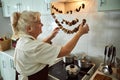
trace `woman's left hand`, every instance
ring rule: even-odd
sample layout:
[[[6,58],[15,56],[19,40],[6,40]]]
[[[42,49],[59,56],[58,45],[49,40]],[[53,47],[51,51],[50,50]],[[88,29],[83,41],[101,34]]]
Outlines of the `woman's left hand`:
[[[54,37],[56,36],[60,29],[58,28],[60,27],[56,27],[52,32],[51,36]]]
[[[52,44],[51,40],[56,36],[59,30],[59,28],[57,26],[48,37],[42,40],[45,42]]]

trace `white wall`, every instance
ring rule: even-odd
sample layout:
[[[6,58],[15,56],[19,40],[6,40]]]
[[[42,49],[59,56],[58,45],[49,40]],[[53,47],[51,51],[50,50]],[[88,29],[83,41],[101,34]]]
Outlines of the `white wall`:
[[[4,35],[8,36],[12,34],[12,30],[10,24],[10,19],[5,17],[3,17],[2,12],[2,8],[0,6],[0,37],[4,36]]]

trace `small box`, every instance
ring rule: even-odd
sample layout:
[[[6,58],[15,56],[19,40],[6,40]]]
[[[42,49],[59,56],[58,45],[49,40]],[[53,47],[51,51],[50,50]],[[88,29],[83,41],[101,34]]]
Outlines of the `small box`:
[[[0,41],[0,51],[4,51],[10,49],[11,47],[11,39],[7,39],[3,41]]]

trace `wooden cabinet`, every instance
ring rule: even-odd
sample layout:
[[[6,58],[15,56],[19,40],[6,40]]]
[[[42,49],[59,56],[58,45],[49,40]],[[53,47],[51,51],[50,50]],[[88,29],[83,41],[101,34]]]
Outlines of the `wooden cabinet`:
[[[97,0],[98,2],[98,11],[107,11],[110,10],[108,11],[113,10],[120,10],[120,0]]]
[[[0,69],[1,75],[3,79],[4,80],[15,80],[15,69],[13,59],[13,57],[4,52],[0,52],[1,56],[0,54]]]

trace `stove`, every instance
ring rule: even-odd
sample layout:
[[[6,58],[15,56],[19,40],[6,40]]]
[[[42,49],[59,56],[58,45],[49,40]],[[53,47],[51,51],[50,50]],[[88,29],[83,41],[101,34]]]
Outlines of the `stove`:
[[[65,65],[62,59],[61,61],[60,61],[49,68],[49,78],[51,77],[52,78],[54,79],[48,79],[49,80],[70,80],[65,69]],[[94,73],[94,69],[95,65],[94,64],[92,65],[88,68],[80,68],[80,73],[78,74],[78,78],[76,79],[71,79],[74,80],[89,80],[89,79],[92,75]]]

